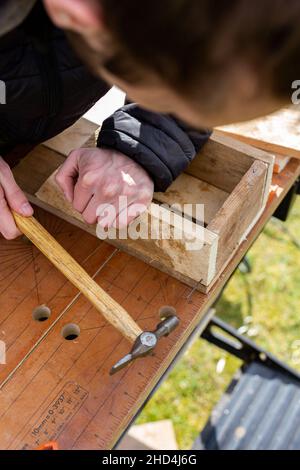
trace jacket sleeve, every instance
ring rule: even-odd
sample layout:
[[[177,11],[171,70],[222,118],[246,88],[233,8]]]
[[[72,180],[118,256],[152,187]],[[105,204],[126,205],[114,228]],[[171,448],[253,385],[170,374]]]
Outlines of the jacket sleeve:
[[[211,132],[207,130],[201,131],[192,130],[171,116],[151,112],[144,109],[135,104],[129,104],[121,108],[103,122],[97,142],[98,147],[113,148],[128,156],[141,165],[153,179],[155,191],[165,191],[176,178],[188,165],[209,138]]]

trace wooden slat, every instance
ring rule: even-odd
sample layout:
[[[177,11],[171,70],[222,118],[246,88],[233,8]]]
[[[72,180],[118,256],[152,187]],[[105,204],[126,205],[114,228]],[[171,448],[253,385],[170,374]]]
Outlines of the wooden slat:
[[[125,235],[124,239],[109,240],[112,244],[123,249],[132,254],[137,255],[142,259],[151,264],[155,263],[162,264],[164,269],[176,277],[179,274],[185,277],[200,281],[204,284],[208,284],[215,274],[215,262],[218,238],[214,233],[210,233],[209,230],[204,229],[199,238],[199,242],[204,241],[204,246],[194,251],[186,251],[187,243],[192,243],[187,237],[191,232],[184,227],[182,239],[177,239],[173,236],[174,230],[174,224],[173,219],[177,215],[171,215],[170,222],[164,221],[163,217],[168,218],[170,211],[162,209],[157,205],[152,203],[148,211],[141,215],[134,223],[140,226],[139,230],[148,234],[150,229],[156,222],[159,224],[161,236],[157,239],[151,239],[150,237],[146,240],[142,239],[134,240]],[[81,215],[75,211],[65,198],[55,183],[55,173],[41,186],[35,198],[30,198],[40,205],[40,200],[49,211],[70,222],[77,224],[92,233],[96,234],[96,226],[89,226],[83,222]],[[195,224],[191,223],[192,228],[196,234]],[[178,215],[176,219],[182,219]],[[157,210],[159,213],[157,217]]]
[[[219,235],[219,241],[216,272],[220,272],[228,262],[232,254],[236,249],[244,237],[250,232],[252,223],[261,213],[263,206],[263,201],[265,198],[265,184],[268,173],[268,165],[260,161],[255,161],[240,182],[233,193],[228,198],[221,209],[208,227],[209,230]]]
[[[209,183],[224,191],[231,193],[251,166],[254,160],[261,160],[267,162],[270,166],[270,176],[272,173],[274,158],[272,155],[239,141],[223,135],[219,132],[214,132],[207,144],[203,148],[198,156],[192,162],[186,171],[186,173]]]
[[[233,187],[233,191],[255,159],[266,161],[268,165],[267,178],[263,181],[265,189],[262,205],[266,203],[272,171],[273,157],[266,153],[239,142],[216,134],[204,149],[202,154],[198,155],[187,171],[192,173],[196,176],[184,174],[177,179],[165,194],[157,193],[154,197],[161,203],[204,203],[206,217],[204,221],[209,224],[213,222],[214,217],[228,198],[228,192],[215,186]],[[169,237],[145,240],[141,239],[134,241],[127,236],[125,241],[119,238],[109,241],[115,245],[191,285],[199,284],[199,288],[206,289],[217,273],[216,259],[217,255],[219,233],[223,235],[227,229],[221,230],[218,224],[218,230],[213,232],[207,227],[200,236],[204,241],[204,246],[200,249],[193,251],[186,251],[188,233],[179,240]],[[82,218],[65,199],[55,182],[53,173],[50,177],[47,162],[51,160],[51,170],[54,162],[58,167],[64,160],[64,156],[40,146],[36,151],[32,151],[15,170],[16,180],[27,193],[31,201],[70,222],[88,231],[95,234],[97,227],[91,227],[84,223]],[[169,231],[173,234],[173,223],[161,222],[161,214],[157,217],[153,216],[155,204],[149,210],[138,219],[141,231],[146,227],[146,234],[151,221],[156,220],[160,222],[161,229],[165,234]],[[240,239],[232,238],[231,242],[232,254]],[[249,230],[255,214],[250,210],[252,219],[245,217]],[[216,186],[196,178],[201,176],[205,179],[215,180]],[[241,228],[244,234],[247,228],[244,223]],[[237,197],[243,199],[243,192],[239,192]],[[56,147],[62,149],[62,145],[59,141]],[[197,217],[191,212],[190,216],[194,216],[198,223]],[[47,151],[51,152],[47,160]],[[195,233],[197,227],[192,225]],[[252,195],[247,193],[251,201]],[[227,249],[225,254],[231,253]]]
[[[275,158],[273,172],[276,173],[280,173],[285,167],[289,161],[291,157],[293,152],[290,153],[290,155],[283,154],[276,153],[278,150],[276,145],[274,146],[268,143],[268,144],[262,142],[258,140],[250,139],[246,136],[241,135],[228,132],[224,132],[223,130],[216,130],[215,133],[221,135],[225,135],[226,137],[230,137],[236,140],[238,140],[249,145],[253,145],[258,149],[271,151]]]
[[[170,206],[178,204],[182,209],[185,204],[193,204],[190,208],[186,207],[185,216],[188,216],[197,221],[203,223],[202,218],[197,215],[195,210],[196,204],[204,204],[204,221],[206,225],[209,224],[228,197],[229,193],[192,176],[186,174],[182,174],[175,180],[165,193],[155,193],[154,196],[155,201],[167,204]]]
[[[71,151],[78,148],[87,146],[91,146],[91,137],[94,146],[95,144],[95,137],[93,140],[93,137],[99,128],[100,127],[89,120],[82,118],[73,125],[60,134],[49,140],[44,142],[44,146],[50,149],[60,153],[65,156],[68,156]]]

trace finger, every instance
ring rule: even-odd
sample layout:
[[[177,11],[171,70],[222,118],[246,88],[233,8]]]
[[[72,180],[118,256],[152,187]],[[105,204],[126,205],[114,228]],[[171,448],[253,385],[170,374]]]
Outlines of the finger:
[[[115,219],[118,211],[118,198],[109,202],[102,202],[97,195],[94,195],[89,202],[84,211],[82,215],[84,219],[87,223],[92,224],[103,220],[103,217],[107,221],[110,223],[103,222],[106,227],[111,226]]]
[[[112,227],[117,216],[115,205],[111,204],[106,204],[101,207],[101,210],[97,211],[97,222],[100,226],[101,227],[105,229],[110,228]]]
[[[90,202],[94,195],[94,191],[92,186],[90,184],[86,184],[84,178],[80,178],[77,182],[74,189],[73,205],[74,209],[81,213],[83,213]]]
[[[85,209],[82,213],[82,216],[86,223],[90,224],[94,224],[96,223],[98,218],[97,213],[97,209],[99,208],[99,204],[94,195],[90,200]],[[101,214],[107,205],[107,204],[103,204],[101,208],[100,204],[100,208]]]
[[[117,195],[119,188],[118,184],[112,183],[104,183],[104,180],[107,175],[105,175],[101,172],[97,171],[88,171],[81,176],[80,176],[75,187],[74,194],[73,207],[78,211],[82,213],[84,212],[91,200],[94,195],[97,201],[99,201],[98,204],[106,203],[110,203],[113,198]]]
[[[5,197],[4,190],[0,185],[0,232],[6,239],[11,240],[21,235],[21,232],[17,228],[14,219],[8,206]]]
[[[129,197],[127,205],[119,205],[119,211],[113,226],[120,229],[124,228],[130,224],[133,220],[146,211],[150,204],[152,200],[153,195],[153,191],[151,186],[147,186],[141,189],[138,193],[135,194],[135,200],[130,199]]]
[[[28,200],[23,192],[16,183],[12,173],[9,167],[5,161],[0,157],[0,180],[6,201],[10,208],[16,211],[21,215],[26,216],[31,216],[33,213],[33,209],[28,201]]]
[[[120,229],[127,227],[132,221],[147,210],[147,205],[145,204],[137,203],[133,203],[121,211],[120,212],[113,223],[113,227]]]
[[[132,199],[125,195],[118,195],[111,201],[106,205],[110,207],[110,214],[102,221],[101,207],[103,207],[103,204],[98,206],[97,210],[98,220],[99,225],[107,224],[105,226],[109,228],[115,225],[115,221],[119,214],[124,211],[125,214],[128,207],[132,203]],[[107,208],[104,203],[104,209],[107,214]],[[107,223],[104,221],[108,221]]]
[[[76,183],[76,179],[78,175],[78,151],[73,151],[65,161],[56,174],[55,178],[58,185],[64,193],[65,196],[68,201],[72,203],[74,196],[74,187]]]
[[[125,208],[128,204],[128,198],[125,196],[116,197],[108,202],[102,199],[100,199],[98,194],[95,194],[91,199],[85,209],[82,215],[84,219],[87,223],[92,224],[101,222],[105,215],[105,220],[110,222],[103,222],[105,226],[110,227],[113,223],[118,213]],[[109,215],[107,214],[109,210]]]
[[[100,187],[89,202],[82,214],[86,222],[93,224],[98,220],[98,218],[106,207],[109,205],[113,206],[116,214],[128,205],[128,197],[123,195],[124,196],[118,196],[119,188],[117,184],[112,182],[110,183],[99,185],[99,181],[96,186]],[[110,216],[111,223],[114,221],[114,217],[112,220]]]

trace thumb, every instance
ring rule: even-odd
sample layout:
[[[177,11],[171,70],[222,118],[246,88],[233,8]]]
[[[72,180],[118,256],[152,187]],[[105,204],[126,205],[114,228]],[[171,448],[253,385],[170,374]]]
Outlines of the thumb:
[[[30,204],[28,200],[23,192],[16,183],[12,173],[7,163],[0,157],[0,182],[4,191],[6,200],[10,208],[14,210],[21,215],[26,216],[31,216],[33,213],[33,209]]]

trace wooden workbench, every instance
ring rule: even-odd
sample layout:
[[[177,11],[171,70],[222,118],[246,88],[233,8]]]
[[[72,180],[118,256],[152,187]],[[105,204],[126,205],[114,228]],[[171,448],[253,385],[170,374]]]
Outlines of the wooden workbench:
[[[154,356],[138,360],[128,368],[111,377],[108,372],[111,366],[128,351],[129,345],[76,290],[49,262],[35,247],[22,238],[11,242],[0,239],[0,340],[5,341],[7,350],[6,365],[0,365],[0,449],[32,449],[45,442],[53,439],[58,440],[61,449],[110,449],[122,433],[201,320],[203,327],[208,319],[208,310],[248,249],[300,173],[300,160],[292,159],[280,175],[273,176],[274,191],[271,195],[266,209],[248,238],[241,246],[233,259],[208,295],[204,295],[167,275],[53,216],[40,209],[35,210],[37,218],[84,267],[109,294],[124,306],[144,329],[154,328],[158,321],[157,309],[164,305],[174,305],[181,319],[180,326],[171,336],[162,340]],[[67,341],[62,337],[61,330],[67,323],[76,323],[80,328],[80,335],[75,341]],[[51,309],[51,316],[47,321],[37,322],[32,317],[32,310],[43,303]]]

